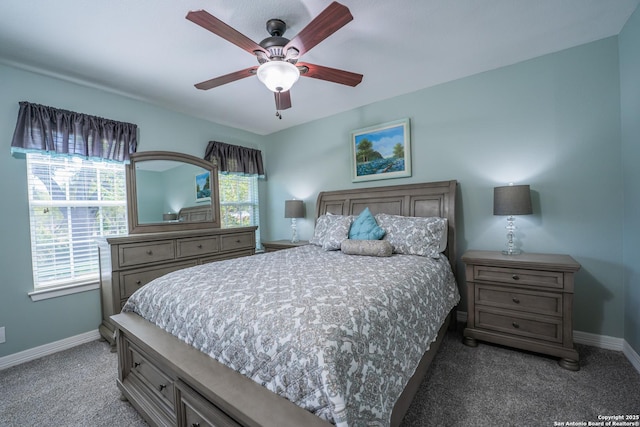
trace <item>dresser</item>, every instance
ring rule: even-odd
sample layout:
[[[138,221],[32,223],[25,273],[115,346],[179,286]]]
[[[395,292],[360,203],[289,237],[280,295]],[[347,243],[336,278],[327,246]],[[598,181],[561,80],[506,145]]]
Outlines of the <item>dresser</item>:
[[[99,328],[100,334],[114,346],[114,327],[109,316],[119,313],[131,294],[152,280],[170,272],[184,268],[215,261],[253,255],[255,251],[255,231],[257,226],[236,228],[216,228],[196,230],[138,234],[108,238],[99,241],[102,322]]]
[[[579,356],[574,346],[573,339],[572,311],[574,287],[574,275],[580,268],[580,264],[567,255],[525,253],[518,255],[505,255],[500,252],[472,250],[465,253],[461,258],[465,265],[468,311],[467,326],[464,330],[464,344],[473,347],[477,346],[477,339],[498,344],[559,357],[559,365],[567,370],[579,371]]]
[[[262,242],[263,247],[265,248],[265,252],[272,252],[284,249],[307,245],[310,242],[301,240],[295,243],[288,240],[278,240],[274,241]]]

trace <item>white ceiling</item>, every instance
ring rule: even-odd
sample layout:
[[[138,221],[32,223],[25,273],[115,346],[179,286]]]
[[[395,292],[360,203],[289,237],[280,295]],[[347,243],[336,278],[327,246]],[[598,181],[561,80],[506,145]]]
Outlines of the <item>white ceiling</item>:
[[[281,18],[289,25],[285,37],[292,38],[329,4],[330,0],[108,0],[0,0],[0,62],[116,92],[211,121],[261,134],[269,134],[279,130],[402,94],[618,34],[640,0],[341,0],[350,10],[355,19],[303,56],[303,61],[364,74],[363,82],[355,88],[310,78],[301,78],[291,90],[293,108],[284,111],[282,120],[276,119],[273,95],[253,76],[206,91],[196,90],[193,84],[258,64],[254,56],[185,19],[187,11],[204,9],[258,43],[269,36],[264,25],[269,18]]]

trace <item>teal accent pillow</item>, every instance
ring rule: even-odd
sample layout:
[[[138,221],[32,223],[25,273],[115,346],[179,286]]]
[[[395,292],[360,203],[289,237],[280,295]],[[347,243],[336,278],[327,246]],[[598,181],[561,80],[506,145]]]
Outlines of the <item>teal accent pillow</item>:
[[[368,208],[365,208],[353,222],[349,231],[348,238],[354,240],[377,240],[382,239],[385,234],[385,230],[378,226],[375,218],[371,213]]]

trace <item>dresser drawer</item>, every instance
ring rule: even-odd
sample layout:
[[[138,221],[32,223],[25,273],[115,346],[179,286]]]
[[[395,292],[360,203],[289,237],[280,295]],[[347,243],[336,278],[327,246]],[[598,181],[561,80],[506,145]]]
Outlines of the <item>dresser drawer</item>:
[[[475,288],[475,303],[490,306],[534,313],[556,316],[562,316],[563,304],[563,298],[561,293],[529,291],[517,288],[509,289],[505,287],[478,284]]]
[[[164,241],[159,241],[148,243],[137,243],[123,244],[119,246],[118,257],[119,267],[123,267],[156,262],[175,259],[175,248],[173,239]]]
[[[475,327],[479,329],[484,329],[518,336],[525,337],[557,343],[562,343],[562,319],[558,318],[542,316],[512,311],[495,309],[479,306],[475,306]]]
[[[173,412],[175,406],[174,385],[174,381],[163,373],[136,347],[132,345],[128,341],[127,349],[130,355],[127,359],[130,363],[128,370],[130,375],[136,377],[145,386],[147,393],[152,396],[156,400]]]
[[[203,238],[199,238],[177,239],[177,257],[179,258],[204,255],[207,255],[219,252],[220,248],[218,236]]]
[[[538,270],[516,269],[475,265],[473,268],[473,280],[492,282],[506,283],[512,285],[532,286],[546,288],[563,289],[564,285],[564,276],[562,272]]]
[[[179,381],[175,384],[178,391],[178,426],[217,427],[240,427],[240,425],[218,408],[205,399],[183,382]]]
[[[255,234],[251,232],[245,233],[240,233],[232,235],[225,235],[221,236],[221,251],[229,251],[246,248],[251,248],[255,246]]]
[[[173,264],[166,266],[154,268],[137,269],[120,273],[120,296],[124,301],[138,289],[154,279],[162,276],[170,272],[196,265],[196,261],[191,261],[189,262],[185,262]]]

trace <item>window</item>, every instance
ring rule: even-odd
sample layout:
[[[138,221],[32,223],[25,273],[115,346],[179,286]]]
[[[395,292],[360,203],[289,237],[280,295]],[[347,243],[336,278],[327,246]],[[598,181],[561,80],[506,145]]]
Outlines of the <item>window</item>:
[[[258,180],[257,176],[246,176],[235,174],[218,173],[220,201],[221,221],[221,227],[234,227],[259,225],[259,209],[258,186]],[[256,248],[261,248],[259,229],[256,232]]]
[[[125,164],[84,159],[79,157],[59,156],[36,153],[27,153],[28,187],[32,258],[35,291],[40,291],[99,282],[99,263],[96,238],[127,233]]]

